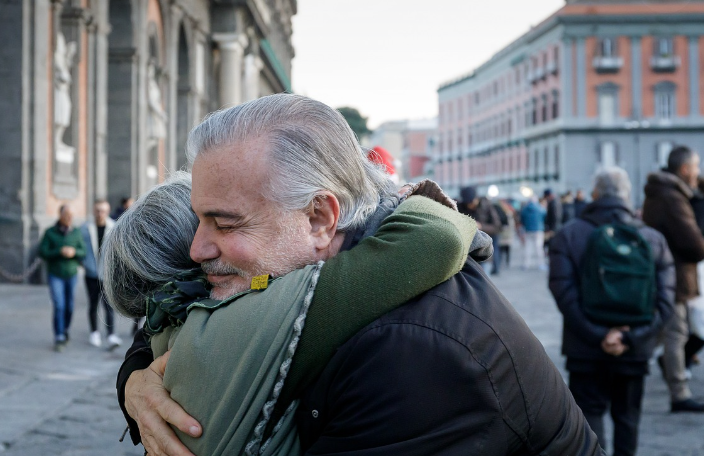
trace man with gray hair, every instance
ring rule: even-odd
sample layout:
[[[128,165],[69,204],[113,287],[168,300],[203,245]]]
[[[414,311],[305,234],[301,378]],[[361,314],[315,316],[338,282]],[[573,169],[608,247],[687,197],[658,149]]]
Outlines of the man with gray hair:
[[[493,287],[479,265],[470,258],[459,274],[372,323],[341,346],[319,376],[285,382],[269,422],[274,423],[295,399],[300,401],[296,415],[302,453],[309,454],[421,455],[440,454],[602,454],[596,439],[542,346],[505,298]],[[193,174],[191,204],[200,222],[191,247],[191,257],[202,266],[213,288],[210,296],[218,300],[249,289],[254,277],[267,274],[277,277],[304,265],[331,258],[372,233],[399,202],[392,184],[384,172],[368,161],[343,116],[326,105],[301,96],[279,93],[210,115],[190,133],[187,147]],[[190,455],[168,425],[198,438],[202,427],[170,398],[162,383],[164,359],[153,360],[138,335],[117,378],[118,394],[135,443],[142,441],[150,455]],[[324,344],[326,333],[312,335],[297,348],[294,361]],[[308,319],[317,311],[323,320],[327,309],[310,307]],[[491,241],[487,236],[477,235],[490,253]],[[290,384],[305,385],[293,391]],[[398,280],[405,280],[401,270]]]
[[[636,455],[639,422],[644,382],[658,333],[673,311],[674,297],[674,264],[665,239],[660,233],[636,220],[630,206],[630,179],[622,168],[608,168],[596,175],[592,203],[586,206],[580,217],[567,224],[555,237],[550,250],[549,286],[564,320],[562,352],[567,358],[566,368],[569,372],[569,388],[602,446],[606,446],[603,422],[603,416],[609,408],[614,422],[614,456]],[[620,305],[633,304],[628,297],[638,295],[639,290],[649,290],[643,296],[644,302],[636,302],[648,309],[642,314],[629,307],[629,314],[615,314]],[[611,272],[617,270],[616,265],[620,266],[614,279],[621,285],[634,284],[634,289],[620,289],[609,282]],[[594,298],[608,307],[598,313],[590,305]],[[606,298],[593,290],[605,287],[616,299]],[[598,273],[590,274],[595,265]]]

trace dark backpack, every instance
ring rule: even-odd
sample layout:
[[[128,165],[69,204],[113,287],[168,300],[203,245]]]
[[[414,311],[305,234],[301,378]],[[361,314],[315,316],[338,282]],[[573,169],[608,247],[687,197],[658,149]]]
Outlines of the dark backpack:
[[[652,320],[655,310],[656,288],[656,275],[655,264],[650,246],[640,234],[636,226],[620,223],[599,225],[587,219],[591,223],[597,225],[589,238],[580,271],[581,278],[580,285],[583,311],[591,321],[603,325],[613,327],[628,325],[633,326],[649,324]]]

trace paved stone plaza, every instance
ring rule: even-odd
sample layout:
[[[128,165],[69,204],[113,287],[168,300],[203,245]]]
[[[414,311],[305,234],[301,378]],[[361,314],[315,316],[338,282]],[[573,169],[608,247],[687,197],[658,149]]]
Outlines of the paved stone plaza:
[[[69,346],[63,353],[53,353],[48,292],[45,286],[0,285],[0,454],[16,456],[60,455],[65,456],[112,455],[141,456],[144,451],[127,442],[120,444],[118,439],[124,428],[124,422],[116,402],[114,380],[126,346],[111,352],[89,346],[85,291],[80,281]],[[656,367],[647,382],[642,423],[639,456],[704,456],[704,415],[688,414],[670,415],[666,387]],[[545,272],[512,270],[503,271],[494,282],[513,303],[542,342],[552,358],[561,370],[565,362],[559,355],[561,318],[547,290]],[[704,397],[704,367],[696,366],[691,386],[697,396]],[[118,319],[118,330],[127,345],[131,321]]]

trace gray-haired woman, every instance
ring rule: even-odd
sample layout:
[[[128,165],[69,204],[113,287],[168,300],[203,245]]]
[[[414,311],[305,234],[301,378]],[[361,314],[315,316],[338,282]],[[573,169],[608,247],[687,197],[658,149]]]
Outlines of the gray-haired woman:
[[[196,439],[174,429],[184,444],[196,455],[264,454],[297,455],[300,451],[293,415],[297,403],[288,391],[298,391],[326,365],[337,346],[380,316],[457,273],[463,265],[477,229],[474,221],[439,203],[420,196],[407,197],[381,225],[375,235],[361,241],[358,246],[317,265],[311,265],[263,283],[264,291],[248,290],[222,301],[208,299],[208,285],[198,267],[189,257],[189,248],[199,222],[190,208],[190,175],[179,172],[141,198],[122,216],[104,243],[106,296],[119,312],[131,317],[146,316],[145,328],[155,357],[171,350],[163,382],[174,400],[203,425],[203,435]],[[404,281],[397,278],[399,269],[404,271]],[[275,409],[284,410],[279,419]],[[426,190],[433,186],[426,184],[420,188]],[[308,312],[320,308],[325,312]]]

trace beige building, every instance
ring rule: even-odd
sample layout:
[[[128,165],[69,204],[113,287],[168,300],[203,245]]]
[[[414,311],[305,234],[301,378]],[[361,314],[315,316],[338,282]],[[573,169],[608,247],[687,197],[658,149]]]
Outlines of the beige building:
[[[87,216],[95,198],[107,198],[114,208],[122,197],[139,195],[185,163],[184,146],[188,131],[208,112],[268,94],[291,90],[291,61],[293,57],[291,17],[296,13],[297,0],[13,0],[0,5],[0,136],[0,272],[21,273],[34,261],[36,245],[43,231],[55,221],[60,204],[71,204],[79,222]]]

